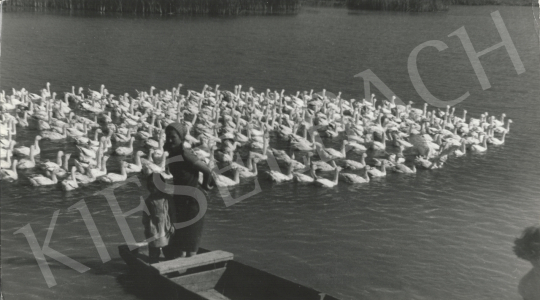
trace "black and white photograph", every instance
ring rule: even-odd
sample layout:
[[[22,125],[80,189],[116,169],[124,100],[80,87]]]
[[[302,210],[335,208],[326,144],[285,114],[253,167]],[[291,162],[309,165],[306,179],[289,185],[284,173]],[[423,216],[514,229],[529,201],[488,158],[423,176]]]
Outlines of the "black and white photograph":
[[[540,0],[0,0],[0,300],[523,300],[540,300]]]

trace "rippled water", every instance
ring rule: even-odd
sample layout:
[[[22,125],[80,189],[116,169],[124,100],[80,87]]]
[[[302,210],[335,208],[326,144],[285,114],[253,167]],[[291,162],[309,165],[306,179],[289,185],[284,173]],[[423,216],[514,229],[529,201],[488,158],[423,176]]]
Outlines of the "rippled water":
[[[469,90],[470,97],[456,107],[458,115],[466,108],[473,117],[485,112],[499,116],[504,112],[515,122],[504,146],[491,147],[486,154],[451,159],[442,170],[422,171],[412,176],[392,174],[364,185],[340,184],[332,190],[301,184],[272,184],[259,177],[263,192],[227,208],[216,191],[211,194],[203,247],[234,252],[236,259],[344,299],[519,299],[516,291],[518,280],[529,268],[512,254],[512,241],[524,227],[538,222],[540,215],[540,192],[538,162],[540,52],[530,7],[458,7],[442,14],[364,13],[352,14],[340,9],[306,9],[297,16],[248,17],[236,18],[176,17],[17,12],[3,13],[0,88],[10,91],[13,86],[35,92],[49,81],[54,92],[69,91],[72,85],[98,89],[103,82],[114,95],[155,86],[161,90],[183,83],[186,88],[200,90],[205,83],[231,90],[236,83],[259,90],[284,88],[287,93],[325,88],[348,99],[362,97],[363,83],[352,76],[369,68],[401,98],[414,101],[417,108],[423,104],[409,80],[406,61],[413,47],[429,40],[442,40],[449,48],[441,52],[428,47],[419,54],[418,67],[426,85],[440,99],[454,99]],[[2,290],[7,299],[103,299],[153,299],[131,277],[115,248],[125,240],[104,197],[92,195],[106,185],[95,184],[66,194],[55,188],[32,188],[24,173],[16,183],[1,182]],[[477,52],[501,41],[489,13],[499,10],[527,71],[518,76],[503,48],[480,58],[492,87],[483,92],[458,38],[447,36],[464,25]],[[50,247],[92,268],[81,274],[47,258],[58,285],[48,288],[25,237],[14,232],[29,223],[42,246],[53,212],[60,210]],[[86,203],[113,260],[103,264],[78,211],[66,210],[82,199]],[[124,212],[136,206],[139,196],[148,194],[132,183],[117,190],[116,196]],[[58,150],[76,152],[73,144],[42,141],[41,159],[53,159]],[[127,218],[136,239],[143,239],[140,213]],[[17,132],[17,142],[28,146],[38,132],[33,128]],[[253,190],[253,181],[248,181],[230,191],[234,197]],[[271,146],[283,149],[288,145],[272,135]],[[119,171],[117,158],[110,159],[110,171]],[[340,139],[324,141],[327,146],[339,147]]]

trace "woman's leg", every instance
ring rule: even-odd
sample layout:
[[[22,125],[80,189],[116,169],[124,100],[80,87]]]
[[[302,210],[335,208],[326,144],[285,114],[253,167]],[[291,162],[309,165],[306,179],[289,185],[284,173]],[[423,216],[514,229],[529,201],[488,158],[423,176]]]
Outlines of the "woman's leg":
[[[180,234],[176,230],[172,234],[169,240],[169,244],[162,248],[163,254],[166,260],[171,260],[181,256],[180,245]],[[174,227],[174,223],[179,222],[178,220],[180,215],[181,205],[177,204],[178,200],[174,199],[175,200],[170,201],[169,208],[169,213],[170,221]]]
[[[204,224],[204,215],[198,221],[191,225],[177,230],[179,244],[181,251],[185,251],[187,256],[192,256],[196,254],[198,250],[202,236]],[[182,207],[182,208],[179,212],[180,223],[194,219],[197,215],[199,211],[199,207],[197,202],[194,198],[189,198]]]
[[[149,251],[149,262],[151,263],[155,263],[159,261],[159,257],[161,253],[161,249],[158,247],[152,247],[150,246],[148,247]]]

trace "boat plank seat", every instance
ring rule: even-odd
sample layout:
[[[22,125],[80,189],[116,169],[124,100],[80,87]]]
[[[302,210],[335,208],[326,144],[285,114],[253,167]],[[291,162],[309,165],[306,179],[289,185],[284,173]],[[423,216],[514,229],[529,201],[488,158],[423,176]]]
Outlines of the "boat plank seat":
[[[213,251],[196,255],[191,257],[184,258],[180,258],[172,260],[157,263],[150,265],[157,270],[158,270],[159,274],[165,274],[178,271],[181,271],[196,267],[214,264],[222,262],[226,262],[233,259],[233,254],[225,251],[217,250],[218,251]]]
[[[229,300],[231,299],[223,295],[214,289],[209,289],[209,290],[198,292],[196,293],[199,295],[203,297],[208,300]]]

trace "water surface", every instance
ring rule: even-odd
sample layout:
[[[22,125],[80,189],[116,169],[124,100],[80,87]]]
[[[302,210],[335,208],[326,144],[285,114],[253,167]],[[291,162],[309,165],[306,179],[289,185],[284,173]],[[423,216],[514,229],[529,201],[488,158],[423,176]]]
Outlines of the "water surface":
[[[272,184],[259,177],[263,192],[227,208],[216,192],[211,193],[203,246],[233,252],[237,260],[344,299],[518,299],[517,283],[530,267],[511,253],[512,242],[524,227],[539,222],[540,195],[538,161],[540,53],[530,7],[466,7],[454,6],[448,13],[420,14],[367,12],[351,14],[342,9],[309,9],[296,16],[209,18],[204,17],[73,14],[66,12],[11,12],[3,14],[0,88],[10,93],[12,86],[36,92],[49,81],[54,92],[70,91],[72,86],[96,89],[103,83],[114,95],[148,88],[169,89],[181,83],[189,89],[200,90],[205,83],[232,90],[237,83],[260,91],[285,89],[287,95],[306,90],[341,92],[346,99],[363,97],[363,82],[353,76],[369,68],[402,99],[424,105],[410,82],[407,69],[408,55],[418,45],[429,40],[441,40],[449,46],[445,51],[425,48],[418,57],[418,68],[426,86],[440,99],[454,99],[469,90],[471,96],[455,108],[458,115],[466,108],[473,117],[485,112],[498,116],[505,113],[515,122],[504,146],[491,147],[487,153],[452,159],[442,170],[422,171],[413,176],[390,175],[365,185],[353,186],[342,183],[330,190],[299,184]],[[1,183],[2,290],[7,299],[106,299],[153,299],[145,290],[135,283],[116,250],[125,241],[104,197],[92,195],[106,186],[95,184],[66,194],[55,188],[33,188],[23,174],[17,183]],[[503,47],[480,58],[492,87],[483,91],[458,38],[447,36],[464,25],[477,52],[501,41],[490,14],[499,10],[527,71],[518,76]],[[58,285],[48,288],[25,237],[14,232],[29,223],[42,246],[53,212],[60,210],[50,247],[92,268],[82,275],[47,257]],[[81,200],[86,202],[112,260],[103,264],[78,211],[66,209]],[[131,183],[115,193],[124,212],[136,206],[140,195],[146,196],[147,192]],[[76,153],[73,143],[42,142],[41,159],[53,159],[58,150]],[[127,218],[135,238],[143,239],[140,213]],[[17,142],[28,146],[38,131],[31,129],[18,131]],[[253,182],[249,181],[230,191],[235,197],[253,190]],[[284,150],[287,144],[272,135],[271,146]],[[117,158],[110,159],[110,171],[119,171]],[[340,139],[324,141],[327,146],[339,147]]]

